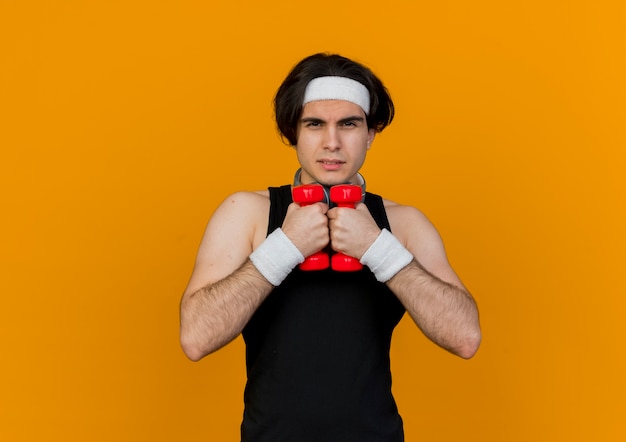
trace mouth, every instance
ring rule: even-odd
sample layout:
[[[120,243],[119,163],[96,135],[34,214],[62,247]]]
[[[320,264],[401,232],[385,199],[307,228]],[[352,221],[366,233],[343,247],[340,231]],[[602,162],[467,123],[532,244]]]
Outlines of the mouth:
[[[340,160],[326,159],[321,159],[323,160],[318,160],[318,164],[319,164],[326,170],[335,170],[341,167],[345,162]]]

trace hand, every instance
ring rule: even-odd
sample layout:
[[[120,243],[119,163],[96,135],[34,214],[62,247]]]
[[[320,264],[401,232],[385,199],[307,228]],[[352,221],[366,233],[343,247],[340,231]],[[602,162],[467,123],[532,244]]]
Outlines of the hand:
[[[329,232],[328,219],[326,215],[328,209],[328,205],[324,203],[316,203],[306,206],[301,206],[296,203],[292,203],[288,208],[285,219],[281,228],[287,237],[289,238],[305,257],[307,257],[321,250],[329,244]]]
[[[354,209],[336,207],[328,210],[327,214],[329,222],[331,246],[333,250],[360,259],[370,246],[376,239],[381,231],[364,203],[358,203]]]

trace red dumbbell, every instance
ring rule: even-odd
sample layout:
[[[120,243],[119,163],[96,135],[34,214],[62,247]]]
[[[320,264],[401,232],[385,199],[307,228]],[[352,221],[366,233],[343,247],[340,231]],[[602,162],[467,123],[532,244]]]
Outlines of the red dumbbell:
[[[305,206],[324,201],[324,190],[322,186],[318,184],[307,184],[303,185],[292,187],[292,193],[293,201],[297,203],[301,206]],[[329,255],[323,251],[319,251],[308,257],[299,265],[299,268],[306,271],[321,270],[328,268],[330,264]]]
[[[345,184],[347,185],[336,185],[330,188],[330,200],[338,205],[338,207],[342,207],[355,208],[356,203],[360,202],[362,198],[362,188],[357,185]],[[331,259],[331,268],[336,271],[348,272],[361,270],[363,267],[359,260],[341,253],[335,253]]]

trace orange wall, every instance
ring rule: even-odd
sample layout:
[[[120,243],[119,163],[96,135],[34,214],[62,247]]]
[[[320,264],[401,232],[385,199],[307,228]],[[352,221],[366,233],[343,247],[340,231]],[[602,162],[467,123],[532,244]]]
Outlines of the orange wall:
[[[3,216],[0,221],[0,371],[0,441],[112,441],[237,440],[245,377],[240,340],[197,364],[186,361],[178,345],[178,306],[206,220],[227,193],[289,182],[297,164],[292,151],[280,143],[272,124],[271,99],[276,88],[293,64],[308,54],[326,49],[366,62],[384,79],[397,103],[397,119],[375,142],[364,171],[371,190],[421,208],[442,231],[452,263],[479,301],[485,343],[473,361],[462,361],[434,347],[406,320],[396,332],[393,350],[394,389],[406,424],[407,440],[450,441],[620,441],[626,438],[625,254],[626,8],[623,1],[404,1],[345,3],[322,0],[314,3],[233,1],[0,1],[0,177]]]

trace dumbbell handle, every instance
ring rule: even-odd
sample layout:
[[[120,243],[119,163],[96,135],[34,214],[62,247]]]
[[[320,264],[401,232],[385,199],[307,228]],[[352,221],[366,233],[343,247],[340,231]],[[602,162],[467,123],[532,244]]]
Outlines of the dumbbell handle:
[[[318,184],[307,184],[303,185],[292,187],[292,193],[293,201],[297,203],[301,206],[307,206],[324,200],[324,190],[322,186]],[[319,251],[307,257],[299,266],[300,269],[305,271],[322,270],[328,268],[330,265],[330,260],[328,254],[322,251]]]
[[[360,202],[362,198],[362,188],[357,185],[345,184],[347,185],[337,185],[330,188],[330,200],[338,206],[338,207],[355,208],[356,203]],[[331,263],[331,268],[336,271],[346,272],[357,271],[361,270],[363,267],[359,260],[353,257],[341,253],[337,253],[332,256]]]

